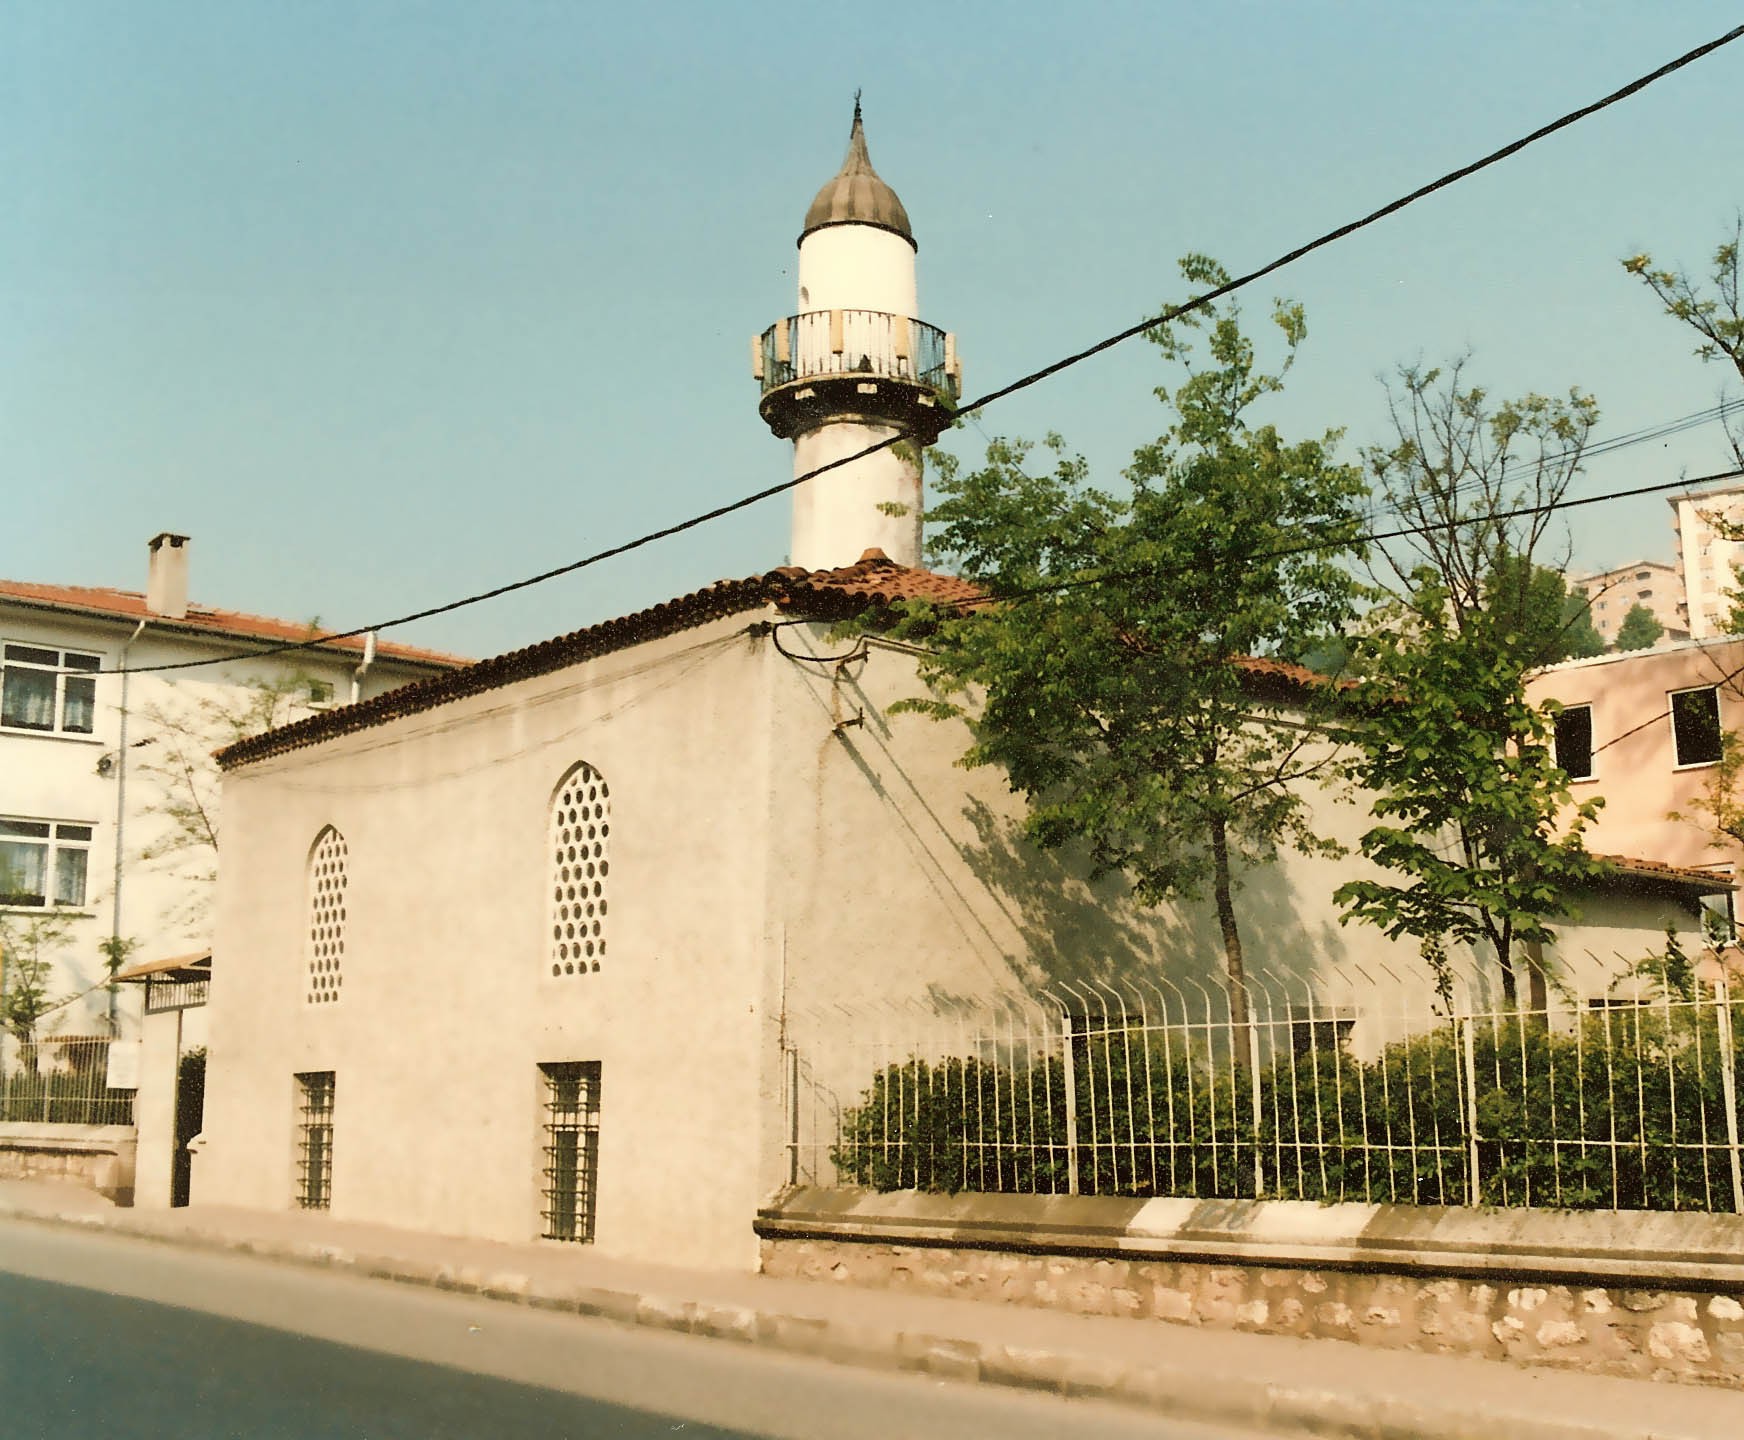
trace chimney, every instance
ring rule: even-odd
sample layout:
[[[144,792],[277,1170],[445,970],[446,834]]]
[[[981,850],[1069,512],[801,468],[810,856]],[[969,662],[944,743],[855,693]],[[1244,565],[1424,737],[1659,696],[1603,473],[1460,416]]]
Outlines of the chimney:
[[[188,536],[162,532],[150,539],[146,608],[149,613],[169,619],[184,619],[188,609]]]

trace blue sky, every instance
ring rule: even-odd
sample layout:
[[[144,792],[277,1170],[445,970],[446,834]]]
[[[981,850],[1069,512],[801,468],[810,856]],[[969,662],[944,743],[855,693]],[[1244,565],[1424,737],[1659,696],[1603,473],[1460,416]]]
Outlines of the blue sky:
[[[1197,249],[1243,271],[1593,98],[1739,22],[1735,3],[1409,3],[766,6],[460,3],[0,2],[0,494],[0,575],[141,588],[146,538],[161,528],[192,533],[196,600],[345,627],[375,621],[550,567],[787,478],[791,452],[758,421],[748,337],[794,308],[793,245],[807,202],[841,160],[854,88],[863,87],[872,157],[908,207],[919,241],[922,318],[958,333],[970,391],[982,392],[1180,298],[1175,257]],[[1607,436],[1710,406],[1724,378],[1616,263],[1638,249],[1700,263],[1744,204],[1743,42],[1551,140],[1261,284],[1248,306],[1288,293],[1307,304],[1311,337],[1273,417],[1288,436],[1345,426],[1352,447],[1382,434],[1382,372],[1472,351],[1472,374],[1498,395],[1581,386],[1597,395]],[[789,520],[779,499],[583,574],[395,632],[400,639],[490,654],[783,561]],[[1063,433],[1108,481],[1161,421],[1151,388],[1168,379],[1151,347],[1137,341],[987,411],[987,434]],[[1577,565],[1671,557],[1668,506],[1654,498],[1593,507],[1572,520]],[[1717,429],[1596,460],[1581,486],[1593,493],[1725,468]],[[948,443],[975,454],[983,437],[969,428]]]

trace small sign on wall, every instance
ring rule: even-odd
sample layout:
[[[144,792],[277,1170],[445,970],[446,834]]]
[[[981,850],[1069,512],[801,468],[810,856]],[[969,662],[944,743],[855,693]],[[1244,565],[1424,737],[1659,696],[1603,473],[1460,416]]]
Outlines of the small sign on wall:
[[[107,1060],[106,1084],[109,1089],[135,1090],[139,1088],[142,1043],[136,1040],[130,1041],[115,1040],[109,1044]]]

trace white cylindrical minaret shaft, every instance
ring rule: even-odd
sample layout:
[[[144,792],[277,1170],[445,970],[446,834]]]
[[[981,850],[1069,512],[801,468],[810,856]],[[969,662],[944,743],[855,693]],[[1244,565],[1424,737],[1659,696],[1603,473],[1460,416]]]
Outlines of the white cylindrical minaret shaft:
[[[774,432],[794,441],[796,478],[836,461],[848,461],[800,484],[794,491],[791,563],[811,570],[849,566],[874,547],[902,565],[918,566],[921,553],[922,451],[948,422],[959,384],[947,336],[916,319],[915,245],[905,209],[891,188],[872,170],[857,100],[847,155],[840,172],[820,190],[808,211],[799,243],[799,312],[764,333],[753,356],[764,391],[762,413]],[[895,442],[866,455],[860,453],[894,438]]]

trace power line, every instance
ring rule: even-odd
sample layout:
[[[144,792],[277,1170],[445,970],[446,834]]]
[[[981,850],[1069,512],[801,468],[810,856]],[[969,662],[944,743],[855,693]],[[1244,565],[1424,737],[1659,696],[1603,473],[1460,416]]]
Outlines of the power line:
[[[1145,333],[1198,310],[1524,150],[1531,145],[1613,105],[1744,36],[1743,24],[1591,102],[1356,219],[1325,233],[1258,268],[1215,287],[957,407],[957,415],[970,415]],[[917,437],[905,429],[884,440],[723,505],[537,574],[387,620],[304,640],[198,660],[123,667],[95,673],[144,673],[190,669],[309,649],[427,619],[512,593],[576,572],[703,525],[786,492],[806,482]]]
[[[1687,432],[1718,420],[1723,422],[1736,414],[1744,413],[1744,396],[1731,400],[1723,400],[1717,404],[1678,418],[1610,437],[1590,445],[1578,446],[1526,462],[1530,466],[1546,466],[1577,458],[1581,463],[1655,440]],[[1387,514],[1402,515],[1406,502],[1402,500],[1388,503],[1384,501],[1368,506],[1370,521],[1377,521]],[[1482,479],[1448,487],[1446,500],[1455,501],[1475,491],[1481,491],[1485,483]]]
[[[1258,563],[1328,550],[1342,550],[1438,531],[1452,531],[1469,524],[1516,519],[1743,477],[1744,467],[1691,479],[1685,478],[1590,496],[1560,499],[1464,519],[1439,520],[1388,530],[1302,543],[1246,556],[1248,563]],[[1154,567],[1142,567],[1074,578],[953,603],[966,607],[1005,603],[1143,577],[1155,573]]]

